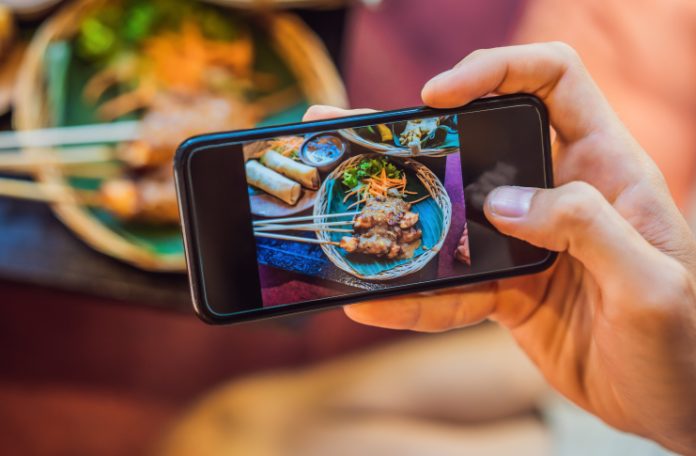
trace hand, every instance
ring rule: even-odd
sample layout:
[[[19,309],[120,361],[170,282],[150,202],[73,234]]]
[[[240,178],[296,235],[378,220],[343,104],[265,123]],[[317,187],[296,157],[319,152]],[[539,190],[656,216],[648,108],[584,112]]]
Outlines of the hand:
[[[503,233],[560,253],[557,263],[545,273],[424,295],[412,295],[346,306],[346,315],[358,322],[382,327],[426,331],[439,331],[470,325],[487,318],[495,320],[508,329],[551,384],[572,401],[617,428],[650,438],[678,452],[696,453],[696,242],[671,198],[660,172],[618,119],[572,49],[560,42],[484,50],[472,53],[453,68],[427,82],[421,94],[426,105],[442,108],[459,106],[481,96],[521,92],[534,93],[546,103],[555,133],[554,147],[555,189],[500,187],[487,195],[485,215]],[[335,117],[348,113],[333,108],[316,107],[309,110],[306,118]]]

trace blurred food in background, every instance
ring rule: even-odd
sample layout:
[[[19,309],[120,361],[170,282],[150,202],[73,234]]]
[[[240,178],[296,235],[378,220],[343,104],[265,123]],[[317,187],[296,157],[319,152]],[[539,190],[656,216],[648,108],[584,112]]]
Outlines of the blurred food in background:
[[[184,262],[171,164],[177,146],[188,137],[209,132],[248,128],[260,124],[298,122],[309,103],[346,104],[344,86],[320,41],[298,18],[286,13],[257,13],[228,9],[192,0],[84,0],[69,4],[47,20],[34,37],[22,67],[14,121],[19,130],[58,129],[34,134],[52,139],[40,147],[26,147],[31,141],[23,141],[25,158],[37,160],[36,178],[54,190],[43,199],[54,204],[59,217],[89,244],[103,252],[146,269],[184,271]],[[94,125],[106,122],[106,130],[84,128],[81,139],[69,138],[75,125]],[[108,144],[95,131],[107,132],[117,142]],[[26,197],[39,198],[34,188]]]
[[[124,0],[118,4],[110,4],[83,19],[75,44],[78,57],[101,69],[87,80],[82,96],[95,107],[98,117],[108,122],[141,111],[140,139],[121,146],[119,157],[129,169],[144,171],[128,178],[104,182],[101,186],[104,208],[123,220],[139,220],[151,223],[178,223],[178,214],[171,172],[171,163],[176,146],[188,137],[212,131],[221,131],[252,127],[272,109],[282,110],[299,101],[299,93],[282,105],[267,107],[253,99],[262,94],[278,90],[281,82],[271,73],[264,73],[253,68],[256,50],[249,29],[239,21],[225,19],[208,7],[191,2]],[[118,94],[110,97],[105,93],[114,88]]]
[[[0,116],[10,110],[13,101],[16,75],[21,63],[21,59],[24,53],[24,43],[16,37],[17,33],[14,18],[11,10],[8,6],[0,4]]]
[[[15,29],[14,22],[11,11],[7,6],[0,4],[0,56],[4,56],[14,35]]]

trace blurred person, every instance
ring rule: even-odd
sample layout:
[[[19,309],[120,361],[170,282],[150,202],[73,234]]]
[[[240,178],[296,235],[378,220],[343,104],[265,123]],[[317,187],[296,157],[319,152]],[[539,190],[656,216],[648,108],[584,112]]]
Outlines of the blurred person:
[[[197,404],[174,427],[160,448],[161,456],[215,456],[220,455],[299,456],[414,455],[435,454],[443,456],[466,454],[481,456],[525,455],[542,456],[550,453],[550,439],[547,430],[535,413],[536,405],[546,392],[546,386],[531,362],[522,356],[509,335],[493,325],[484,326],[428,338],[419,337],[305,369],[269,373],[242,379],[213,391]]]

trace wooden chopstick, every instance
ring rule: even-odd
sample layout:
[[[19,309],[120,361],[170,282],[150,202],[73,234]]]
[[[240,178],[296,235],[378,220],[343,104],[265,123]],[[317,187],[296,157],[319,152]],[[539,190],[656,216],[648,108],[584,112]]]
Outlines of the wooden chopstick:
[[[324,241],[314,238],[308,238],[296,236],[268,233],[260,231],[254,231],[254,235],[258,237],[262,237],[274,239],[285,240],[299,242],[314,244],[327,244],[332,245],[339,246],[339,243],[334,241]]]
[[[118,122],[42,129],[21,131],[0,132],[0,150],[17,149],[28,147],[49,147],[63,145],[69,145],[103,143],[115,143],[135,140],[140,137],[139,129],[140,121],[120,121]]]
[[[255,226],[271,224],[275,225],[276,224],[292,222],[296,222],[307,221],[316,219],[331,218],[356,215],[360,213],[358,210],[354,212],[349,212],[333,214],[317,215],[294,217],[260,220],[254,221],[253,224]]]

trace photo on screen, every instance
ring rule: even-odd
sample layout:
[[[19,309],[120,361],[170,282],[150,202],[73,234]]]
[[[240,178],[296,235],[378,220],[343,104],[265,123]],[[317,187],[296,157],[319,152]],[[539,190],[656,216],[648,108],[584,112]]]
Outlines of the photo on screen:
[[[283,305],[299,302],[465,275],[475,259],[470,257],[457,121],[457,115],[417,119],[303,135],[278,137],[244,144],[245,166],[264,307]]]

